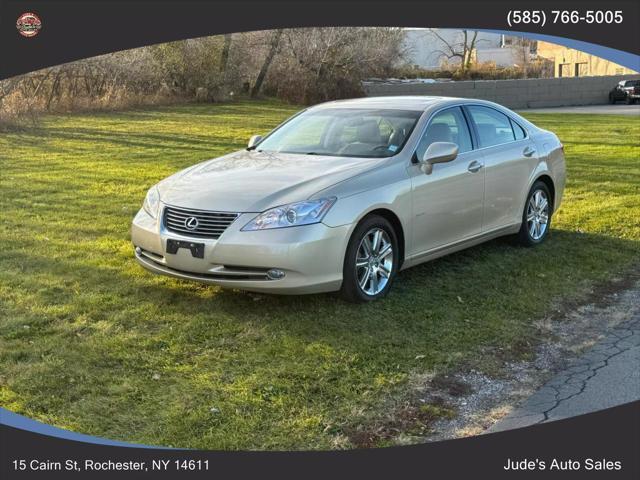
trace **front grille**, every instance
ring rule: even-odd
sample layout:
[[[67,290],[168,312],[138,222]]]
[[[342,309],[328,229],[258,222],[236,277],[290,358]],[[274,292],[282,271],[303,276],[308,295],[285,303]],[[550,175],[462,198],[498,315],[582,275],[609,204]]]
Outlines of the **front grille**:
[[[215,239],[219,238],[226,229],[241,214],[235,213],[206,211],[189,209],[172,206],[166,206],[164,210],[163,219],[165,228],[170,231],[185,235],[206,238],[211,238]]]

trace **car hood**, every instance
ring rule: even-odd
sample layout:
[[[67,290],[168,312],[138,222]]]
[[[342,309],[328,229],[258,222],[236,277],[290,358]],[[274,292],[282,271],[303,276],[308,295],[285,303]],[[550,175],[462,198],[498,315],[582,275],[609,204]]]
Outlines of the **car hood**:
[[[383,158],[374,159],[260,152],[252,151],[240,151],[192,166],[162,181],[158,186],[162,203],[188,208],[219,211],[240,212],[260,212],[272,207],[310,198],[314,194],[337,183],[374,168],[387,159]]]

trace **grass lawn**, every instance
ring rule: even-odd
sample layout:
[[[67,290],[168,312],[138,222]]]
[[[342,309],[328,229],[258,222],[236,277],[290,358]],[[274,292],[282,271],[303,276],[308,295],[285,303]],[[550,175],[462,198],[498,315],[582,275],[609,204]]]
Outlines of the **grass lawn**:
[[[527,345],[537,341],[532,319],[547,314],[560,299],[581,297],[592,284],[616,275],[640,260],[640,118],[632,117],[547,114],[527,115],[532,121],[559,134],[566,147],[569,179],[563,206],[555,217],[551,238],[538,249],[522,249],[500,240],[403,272],[389,297],[369,305],[349,305],[332,295],[293,297],[264,296],[220,289],[148,274],[134,262],[128,227],[149,186],[178,169],[244,146],[251,134],[265,132],[297,109],[276,102],[194,105],[109,113],[48,116],[39,128],[0,134],[0,405],[21,414],[74,431],[140,443],[215,449],[312,449],[345,448],[355,445],[349,433],[360,425],[378,421],[403,397],[415,376],[472,364],[482,368],[496,359],[481,356],[488,347],[500,348],[506,357],[526,355]]]

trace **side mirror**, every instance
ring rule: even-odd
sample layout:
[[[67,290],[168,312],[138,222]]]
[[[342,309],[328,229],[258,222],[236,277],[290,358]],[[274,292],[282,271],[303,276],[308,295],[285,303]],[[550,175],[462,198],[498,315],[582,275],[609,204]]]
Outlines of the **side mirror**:
[[[421,163],[421,168],[424,173],[428,175],[432,173],[434,164],[450,162],[456,158],[458,154],[458,147],[455,143],[445,142],[432,142],[429,146],[424,154]]]
[[[248,148],[251,148],[258,144],[262,139],[263,137],[260,135],[253,135],[250,139],[248,143]]]

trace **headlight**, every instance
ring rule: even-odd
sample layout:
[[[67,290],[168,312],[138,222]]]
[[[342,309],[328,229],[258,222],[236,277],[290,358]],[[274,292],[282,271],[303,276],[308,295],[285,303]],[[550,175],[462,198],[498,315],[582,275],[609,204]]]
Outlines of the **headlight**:
[[[299,202],[273,208],[260,214],[242,228],[242,231],[262,230],[289,227],[319,223],[331,207],[336,201],[335,197]]]
[[[158,211],[160,203],[160,196],[158,190],[156,186],[153,186],[148,192],[143,203],[143,208],[153,219],[157,218]]]

